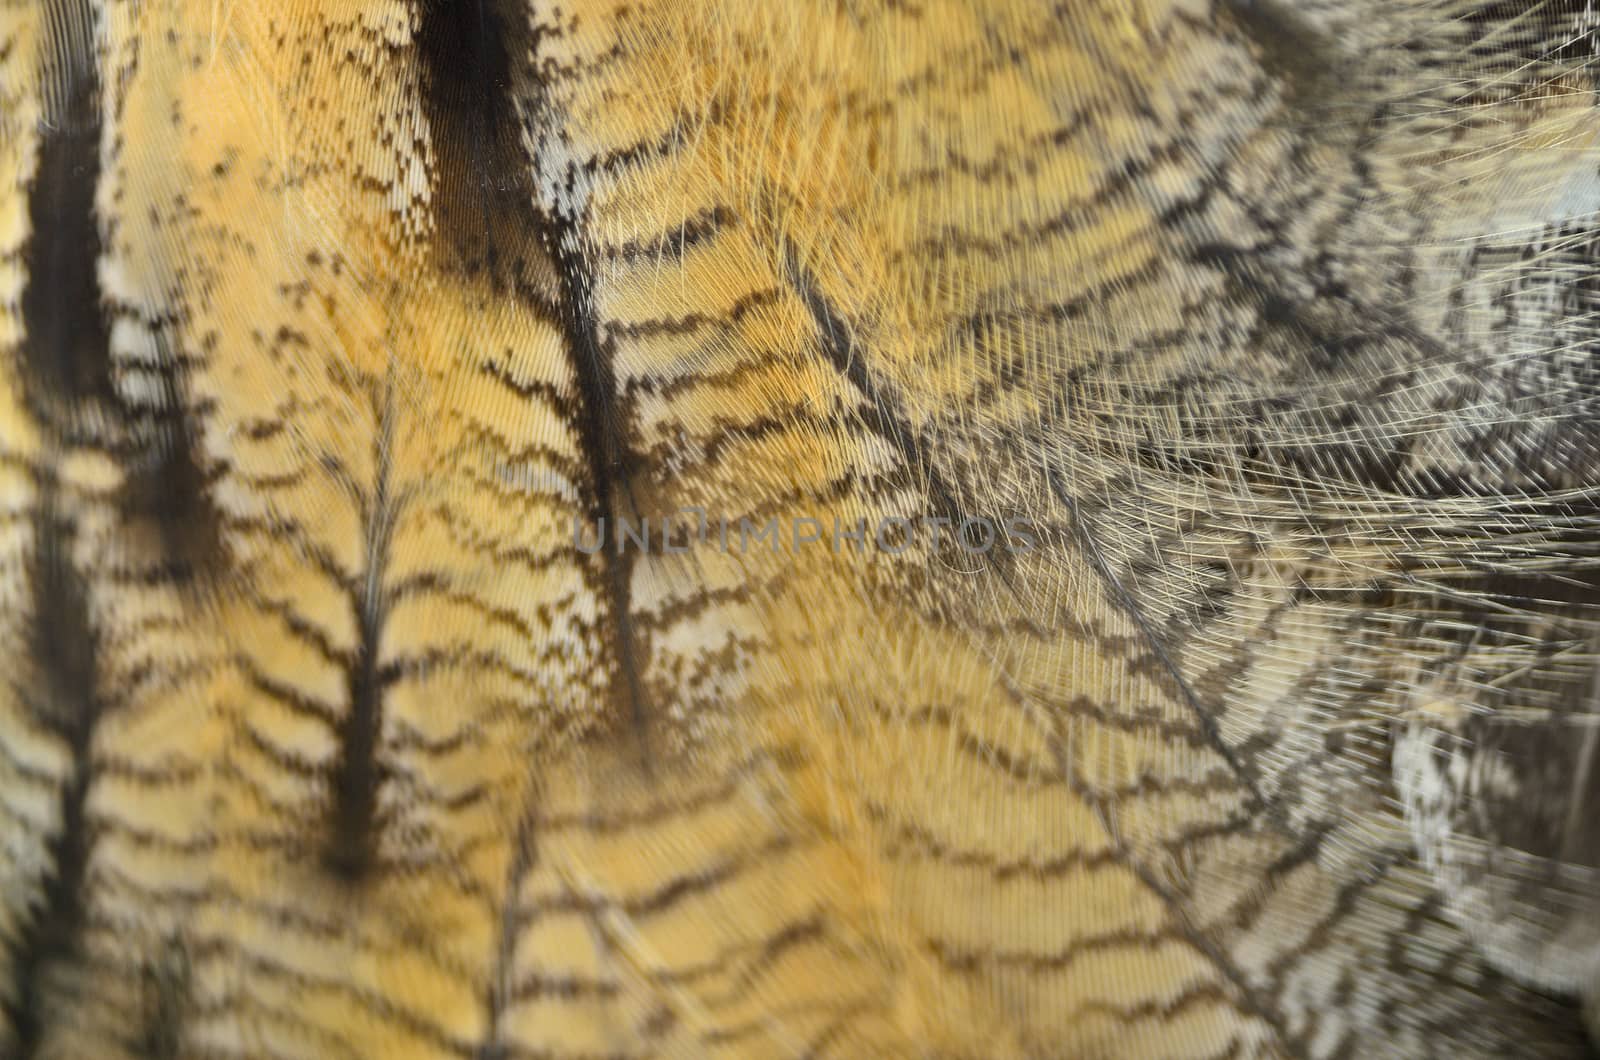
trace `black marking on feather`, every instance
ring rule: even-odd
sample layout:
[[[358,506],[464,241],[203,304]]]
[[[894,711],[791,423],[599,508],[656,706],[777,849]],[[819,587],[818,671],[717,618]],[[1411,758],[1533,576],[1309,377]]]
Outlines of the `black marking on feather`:
[[[102,706],[96,687],[98,637],[91,620],[87,587],[69,558],[74,529],[57,511],[54,482],[40,483],[43,496],[34,522],[35,542],[31,574],[33,609],[29,648],[34,668],[32,713],[65,746],[71,765],[58,796],[60,826],[48,843],[52,866],[42,882],[42,907],[11,944],[13,987],[8,1007],[16,1058],[35,1056],[43,1038],[50,970],[76,956],[83,919],[83,890],[91,841],[86,815],[86,801],[91,778],[90,752],[93,731]]]
[[[141,965],[141,979],[144,1007],[144,1020],[133,1046],[135,1055],[145,1060],[175,1060],[181,1053],[186,1009],[192,1002],[192,970],[187,949],[179,936],[170,936],[163,941],[161,951]]]
[[[503,903],[500,913],[492,975],[487,994],[484,1039],[473,1052],[473,1060],[507,1060],[511,1051],[505,1040],[505,1015],[515,1002],[517,981],[517,943],[525,918],[521,892],[527,878],[539,863],[538,834],[538,805],[536,796],[530,798],[516,829],[512,858],[506,878]]]
[[[641,513],[630,489],[641,460],[626,444],[624,412],[618,408],[618,389],[610,345],[599,341],[590,270],[580,251],[576,227],[554,219],[550,220],[547,246],[555,260],[563,294],[561,321],[581,400],[576,419],[582,447],[588,459],[592,517],[598,527],[616,527],[623,522],[639,526]],[[631,587],[636,550],[604,548],[597,554],[604,567],[605,592],[610,618],[611,650],[621,680],[612,682],[611,695],[617,714],[630,720],[647,769],[652,759],[649,704],[644,687],[641,660],[648,652],[632,619]]]
[[[160,353],[159,364],[149,367],[158,383],[155,406],[137,407],[124,398],[124,408],[134,433],[136,461],[128,467],[121,505],[128,516],[153,520],[160,538],[162,559],[161,576],[183,583],[217,568],[223,554],[221,518],[210,492],[210,480],[202,462],[196,420],[199,411],[188,396],[184,370],[168,347],[163,330],[156,331],[156,344]]]
[[[41,124],[38,163],[29,198],[30,237],[23,253],[27,283],[21,297],[31,402],[53,425],[66,426],[68,410],[79,398],[109,396],[109,346],[97,275],[101,243],[94,200],[100,171],[100,85],[95,66],[90,5],[82,0],[59,0],[45,5],[47,35],[55,65],[45,70],[45,121]]]
[[[127,476],[122,508],[129,517],[154,520],[163,544],[162,576],[182,579],[205,566],[218,549],[217,518],[199,465],[179,365],[164,343],[166,323],[145,318],[128,306],[108,306],[103,300],[97,272],[103,244],[94,201],[101,171],[101,83],[96,67],[92,6],[79,0],[53,0],[44,6],[53,59],[43,75],[45,102],[37,166],[29,201],[31,235],[24,252],[27,284],[20,299],[26,337],[26,386],[31,408],[62,443],[108,446],[125,460]],[[116,364],[109,337],[111,313],[122,313],[135,327],[152,329],[159,352],[155,361],[126,354]],[[153,398],[116,392],[113,370],[131,371],[157,381]]]
[[[1323,104],[1340,98],[1343,71],[1339,68],[1335,43],[1325,39],[1282,0],[1222,0],[1221,5],[1250,36],[1257,46],[1261,67],[1279,81],[1289,102],[1299,105]]]
[[[1386,366],[1391,370],[1365,381],[1359,391],[1348,390],[1342,403],[1320,397],[1321,407],[1309,407],[1301,395],[1305,388],[1285,388],[1262,392],[1251,415],[1246,415],[1245,455],[1251,464],[1270,468],[1297,467],[1313,479],[1354,483],[1392,493],[1417,495],[1431,488],[1452,491],[1463,484],[1430,479],[1424,482],[1404,469],[1412,440],[1391,438],[1386,432],[1358,430],[1358,420],[1382,407],[1411,382],[1410,372],[1425,361],[1444,362],[1449,355],[1435,342],[1398,317],[1360,303],[1337,281],[1310,276],[1316,287],[1311,294],[1296,293],[1265,274],[1278,242],[1252,247],[1205,243],[1189,251],[1192,262],[1218,270],[1226,279],[1231,298],[1256,310],[1256,324],[1246,343],[1269,354],[1289,358],[1293,371],[1319,384],[1338,383],[1360,359],[1385,345],[1404,347],[1409,355]],[[1341,441],[1297,445],[1292,438],[1342,436]],[[1174,466],[1186,462],[1183,453],[1169,454]],[[1279,424],[1277,431],[1260,431],[1268,422]]]
[[[414,0],[418,19],[414,41],[420,68],[423,107],[428,120],[436,250],[448,270],[484,280],[495,293],[512,293],[543,310],[548,306],[547,280],[534,266],[541,258],[537,220],[526,179],[527,161],[516,132],[519,127],[510,95],[510,55],[517,51],[516,20],[491,0]],[[379,480],[368,513],[368,552],[364,583],[354,590],[360,630],[360,646],[349,676],[350,709],[341,728],[341,759],[335,779],[333,829],[325,860],[330,870],[350,881],[359,878],[370,868],[378,823],[378,793],[384,776],[378,757],[384,688],[398,675],[378,663],[384,621],[389,602],[381,582],[395,515],[389,491],[388,445],[385,439],[378,454]],[[390,417],[386,406],[382,418],[387,432]]]
[[[1566,484],[1589,488],[1600,449],[1600,430],[1594,423],[1594,399],[1585,386],[1595,372],[1591,363],[1576,367],[1577,376],[1554,394],[1508,370],[1500,369],[1419,329],[1402,312],[1361,300],[1315,264],[1298,266],[1311,286],[1304,292],[1292,290],[1268,271],[1281,244],[1270,240],[1254,247],[1202,244],[1189,251],[1192,262],[1220,271],[1235,303],[1254,308],[1256,324],[1244,341],[1248,347],[1282,360],[1293,378],[1265,387],[1239,422],[1246,425],[1235,440],[1251,468],[1277,475],[1291,468],[1331,490],[1337,483],[1407,497],[1433,499],[1550,490]],[[1511,410],[1528,403],[1559,411],[1559,448],[1538,417],[1516,417],[1479,426],[1459,421],[1450,438],[1468,465],[1463,469],[1450,468],[1417,453],[1420,435],[1406,423],[1419,414],[1451,414],[1474,405],[1497,405]],[[1425,405],[1415,384],[1426,368],[1456,365],[1456,386],[1429,394]],[[1194,456],[1173,452],[1164,455],[1173,467],[1196,463]],[[1583,292],[1573,283],[1561,294],[1581,308]]]
[[[636,513],[626,487],[640,460],[624,444],[611,351],[600,340],[593,305],[591,269],[575,221],[542,214],[534,205],[530,160],[516,131],[522,127],[512,98],[510,56],[529,52],[525,16],[492,0],[458,3],[424,0],[418,42],[424,71],[425,99],[434,139],[436,219],[448,258],[469,275],[485,277],[495,291],[509,290],[542,313],[550,313],[564,334],[579,397],[576,407],[565,411],[587,457],[590,486],[589,519],[613,528]],[[598,589],[609,614],[608,649],[615,662],[610,691],[615,716],[628,719],[636,732],[644,762],[650,759],[646,697],[639,659],[646,653],[631,620],[631,582],[635,555],[605,548],[596,556]]]
[[[396,515],[396,501],[391,495],[392,394],[386,389],[381,398],[375,453],[376,478],[373,493],[364,503],[363,521],[367,535],[364,566],[357,583],[349,588],[358,624],[358,641],[355,657],[347,672],[348,710],[339,729],[341,752],[333,784],[332,830],[323,862],[330,871],[351,883],[364,877],[373,864],[377,838],[379,789],[384,778],[379,755],[384,692],[396,675],[380,666],[381,641],[390,601],[383,585]]]
[[[1536,68],[1545,64],[1568,66],[1575,69],[1593,63],[1600,48],[1595,32],[1600,25],[1592,0],[1541,0],[1537,4],[1526,0],[1492,0],[1462,19],[1469,30],[1468,44],[1512,71]]]
[[[922,485],[932,515],[949,523],[953,531],[967,524],[970,516],[958,501],[952,483],[933,461],[926,439],[911,424],[904,402],[891,385],[875,376],[868,366],[866,352],[859,346],[850,327],[790,247],[785,252],[785,272],[791,286],[811,316],[823,354],[863,397],[862,413],[870,430],[894,448],[912,483]],[[985,555],[995,570],[1011,585],[1009,552],[991,549]],[[975,538],[964,542],[975,553],[983,543]]]
[[[1491,549],[1476,548],[1473,558],[1489,570],[1455,588],[1443,611],[1452,618],[1430,631],[1429,639],[1452,652],[1486,644],[1522,650],[1523,665],[1505,674],[1478,675],[1473,704],[1483,710],[1462,719],[1461,752],[1497,764],[1497,787],[1487,786],[1473,805],[1468,826],[1484,840],[1532,855],[1547,875],[1524,870],[1524,885],[1557,887],[1556,878],[1567,869],[1600,874],[1600,822],[1592,811],[1600,805],[1600,670],[1595,662],[1600,601],[1600,576],[1593,542],[1600,511],[1592,504],[1560,518],[1530,513],[1529,524],[1540,527],[1542,554],[1567,557],[1565,569],[1520,571]],[[1517,711],[1548,710],[1546,722],[1533,725]],[[1590,899],[1591,914],[1600,911],[1600,899]],[[1515,558],[1519,547],[1512,543],[1504,551]],[[1547,910],[1559,904],[1545,900]]]
[[[526,155],[519,140],[519,126],[509,90],[510,70],[507,18],[492,0],[419,0],[421,18],[416,39],[422,70],[424,108],[431,129],[436,243],[455,266],[470,275],[486,277],[495,290],[520,290],[535,282],[534,262],[541,258]]]
[[[1207,745],[1218,754],[1248,796],[1247,812],[1253,815],[1276,811],[1261,790],[1257,772],[1224,737],[1214,709],[1201,700],[1136,595],[1108,562],[1101,548],[1092,520],[1088,518],[1060,472],[1053,470],[1047,474],[1051,490],[1071,516],[1070,535],[1106,590],[1114,605],[1128,616],[1155,657],[1156,662],[1171,680],[1173,689],[1194,718]]]
[[[632,491],[645,461],[627,443],[627,419],[614,365],[614,339],[602,339],[594,294],[594,260],[601,250],[585,237],[582,216],[561,203],[540,201],[532,216],[537,245],[553,267],[556,319],[571,366],[577,397],[567,417],[587,462],[587,517],[597,527],[614,531],[621,524],[642,526],[640,504]],[[594,581],[608,617],[604,634],[612,664],[608,672],[609,715],[631,726],[643,769],[653,770],[652,711],[642,668],[650,653],[646,633],[632,619],[632,581],[638,550],[602,547],[585,574]],[[528,71],[535,97],[541,96],[559,71],[535,57],[540,31],[529,27],[525,14],[518,14],[504,50],[533,65]],[[514,110],[509,89],[502,92],[496,76],[493,112],[499,114]],[[524,153],[514,164],[520,171],[534,172],[544,159]],[[582,164],[569,165],[564,175],[569,192]],[[526,130],[531,114],[521,114],[507,126]],[[549,106],[546,100],[537,97],[530,104],[537,109]],[[538,198],[530,187],[529,202]]]
[[[100,239],[94,202],[100,169],[99,82],[95,67],[92,7],[81,0],[58,0],[43,6],[52,63],[43,70],[45,119],[40,128],[39,159],[29,198],[30,238],[24,250],[25,285],[21,295],[25,392],[41,420],[47,440],[34,473],[38,499],[33,516],[33,547],[28,574],[32,594],[27,653],[32,665],[24,691],[32,717],[62,745],[69,762],[58,794],[58,829],[46,841],[51,863],[41,882],[40,903],[8,945],[13,984],[4,1008],[12,1030],[12,1056],[34,1057],[44,1041],[52,974],[78,953],[83,919],[83,891],[91,842],[86,815],[92,735],[103,705],[97,691],[98,635],[92,622],[87,585],[70,558],[77,527],[61,509],[61,491],[56,475],[62,440],[76,430],[81,401],[110,395],[108,330],[102,311],[97,273]]]
[[[1318,301],[1285,290],[1277,283],[1264,276],[1262,267],[1270,261],[1271,252],[1281,246],[1276,242],[1260,246],[1239,246],[1210,243],[1194,247],[1190,252],[1192,262],[1218,270],[1226,279],[1232,296],[1242,303],[1254,305],[1258,312],[1261,332],[1292,331],[1296,348],[1309,351],[1313,367],[1322,371],[1333,371],[1353,352],[1379,333],[1373,331],[1359,332],[1335,326],[1327,321],[1328,314],[1317,312],[1321,302],[1336,301],[1342,306],[1354,309],[1342,288],[1330,283],[1317,291]],[[1366,321],[1366,314],[1357,312],[1355,319]],[[1341,324],[1346,314],[1339,314]]]

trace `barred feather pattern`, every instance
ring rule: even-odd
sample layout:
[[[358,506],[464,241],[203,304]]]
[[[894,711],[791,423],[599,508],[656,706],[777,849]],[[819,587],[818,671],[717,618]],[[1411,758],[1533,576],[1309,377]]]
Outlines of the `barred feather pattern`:
[[[1600,159],[1594,0],[789,0],[729,5],[690,0],[0,0],[0,1056],[19,1057],[1582,1057],[1600,1010]],[[889,550],[872,540],[588,550],[583,540],[692,509],[708,524],[1025,521],[1037,548],[973,550],[957,530]]]

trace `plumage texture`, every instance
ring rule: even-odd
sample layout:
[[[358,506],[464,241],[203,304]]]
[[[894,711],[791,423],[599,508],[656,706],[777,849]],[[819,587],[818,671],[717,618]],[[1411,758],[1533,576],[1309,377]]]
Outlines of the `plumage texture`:
[[[278,0],[0,0],[0,874],[0,1055],[8,1057],[1579,1057],[1600,991],[1600,154],[1592,0],[749,0]],[[712,526],[779,523],[785,542],[587,550],[584,539],[693,508]],[[1025,522],[1037,548],[974,550],[953,531],[894,550],[871,540],[886,518]],[[825,542],[796,544],[793,520],[817,519]]]

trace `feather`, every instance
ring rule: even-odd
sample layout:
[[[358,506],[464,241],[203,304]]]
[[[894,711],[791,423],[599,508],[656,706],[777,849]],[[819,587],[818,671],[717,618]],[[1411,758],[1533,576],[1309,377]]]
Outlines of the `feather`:
[[[1579,1056],[1600,1012],[1600,595],[1600,133],[1591,0],[982,0],[698,1],[0,0],[0,673],[0,1056],[55,1056]]]

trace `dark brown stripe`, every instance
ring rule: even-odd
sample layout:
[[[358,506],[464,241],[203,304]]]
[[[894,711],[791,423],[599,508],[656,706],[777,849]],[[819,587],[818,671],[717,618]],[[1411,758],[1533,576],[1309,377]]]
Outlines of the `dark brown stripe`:
[[[737,217],[729,207],[718,205],[703,208],[684,218],[677,226],[665,230],[653,238],[635,238],[622,243],[602,246],[596,251],[603,260],[631,265],[643,263],[658,267],[679,262],[688,251],[701,244],[710,242],[726,228],[736,223]]]
[[[539,285],[535,277],[549,272],[536,228],[527,159],[519,139],[517,117],[509,92],[510,56],[522,46],[526,14],[496,0],[415,0],[420,22],[415,39],[423,89],[423,105],[431,135],[436,248],[451,268],[485,280],[497,291],[528,293],[536,303],[544,299],[532,293]]]
[[[1053,470],[1048,473],[1050,487],[1057,498],[1068,510],[1071,520],[1070,532],[1079,550],[1102,583],[1112,603],[1128,616],[1170,680],[1173,692],[1194,717],[1206,742],[1221,758],[1249,796],[1253,812],[1268,812],[1270,804],[1260,791],[1254,771],[1223,738],[1214,707],[1201,701],[1151,622],[1137,597],[1111,567],[1099,545],[1096,529],[1060,473]]]
[[[621,519],[638,526],[641,517],[629,487],[641,461],[627,445],[624,415],[617,402],[618,387],[610,348],[599,341],[590,268],[583,256],[577,222],[551,217],[547,244],[554,253],[563,294],[562,326],[578,387],[577,427],[589,466],[590,517],[598,527],[616,527]],[[641,659],[648,653],[632,621],[631,583],[637,551],[622,549],[600,549],[594,559],[603,566],[610,653],[614,663],[611,696],[616,716],[630,720],[644,763],[651,761],[650,712],[643,687]]]
[[[201,463],[198,420],[208,409],[189,399],[185,367],[172,350],[164,325],[153,332],[160,355],[154,368],[139,367],[140,374],[153,373],[157,382],[153,404],[140,406],[124,395],[120,408],[131,428],[133,460],[130,464],[121,505],[130,517],[151,519],[158,528],[162,548],[160,574],[162,580],[185,582],[217,567],[222,558],[221,520],[210,492],[211,476]],[[118,358],[119,371],[128,368],[128,359]]]
[[[672,877],[666,883],[643,894],[632,896],[620,902],[621,910],[631,919],[639,921],[667,912],[675,905],[693,896],[707,894],[730,882],[746,872],[763,866],[791,851],[796,844],[789,836],[778,835],[748,850],[729,855],[701,870]]]
[[[535,795],[525,806],[514,837],[513,854],[507,873],[503,898],[499,910],[493,969],[487,992],[484,1039],[473,1051],[473,1060],[506,1060],[511,1054],[503,1025],[505,1014],[518,1000],[530,995],[549,992],[562,996],[577,996],[580,987],[574,982],[571,995],[562,991],[561,986],[541,977],[531,983],[527,977],[517,978],[517,948],[523,922],[521,892],[525,880],[538,864],[538,808]]]
[[[101,304],[97,270],[102,245],[94,203],[100,172],[100,86],[93,44],[93,14],[88,0],[48,0],[43,4],[48,53],[61,65],[44,70],[46,119],[40,126],[39,160],[29,196],[30,237],[24,252],[26,282],[21,299],[31,404],[57,417],[64,416],[79,399],[110,395],[108,328]],[[69,421],[61,417],[52,425],[64,429]]]
[[[891,446],[899,456],[909,484],[923,490],[930,515],[949,521],[951,531],[944,535],[945,547],[953,551],[957,547],[950,539],[968,520],[970,514],[963,509],[950,482],[938,468],[924,434],[912,426],[901,397],[890,384],[871,373],[868,352],[859,346],[851,329],[791,247],[786,247],[784,265],[789,283],[812,318],[821,350],[838,372],[846,378],[862,396],[864,419],[870,429]],[[985,554],[994,568],[1009,581],[1010,565],[1005,550],[994,549]],[[980,543],[968,540],[969,547]]]
[[[1279,0],[1223,0],[1220,5],[1256,45],[1258,61],[1264,70],[1279,81],[1289,102],[1323,109],[1346,100],[1349,92],[1348,72],[1340,69],[1338,45],[1327,39],[1293,9],[1293,5]]]
[[[382,635],[390,603],[384,580],[396,514],[396,501],[390,494],[393,406],[392,395],[386,386],[378,408],[379,427],[374,440],[375,485],[363,513],[367,537],[364,568],[352,592],[359,632],[357,656],[347,675],[349,705],[339,732],[341,752],[333,785],[333,806],[330,838],[323,859],[328,869],[346,880],[358,880],[371,868],[376,845],[378,796],[384,773],[378,758],[384,691],[393,680],[393,673],[379,670],[379,658]]]
[[[608,321],[606,325],[607,342],[623,339],[634,340],[661,337],[683,337],[708,326],[724,333],[730,332],[744,317],[759,309],[776,304],[779,300],[779,290],[775,288],[759,288],[742,293],[723,311],[712,313],[693,311],[680,317],[668,317],[629,321]]]
[[[568,193],[573,191],[579,170],[619,163],[641,148],[628,148],[610,160],[595,160],[544,173],[532,224],[538,246],[554,267],[557,309],[555,322],[562,332],[576,392],[570,396],[546,389],[542,396],[560,410],[577,435],[586,467],[586,530],[601,534],[623,522],[638,526],[642,514],[630,487],[645,462],[628,444],[627,421],[609,342],[602,342],[596,308],[594,259],[600,251],[584,233],[584,220],[564,194],[542,185],[563,182]],[[631,623],[631,586],[635,552],[603,549],[582,559],[585,580],[600,596],[607,661],[594,670],[604,676],[609,715],[631,729],[644,767],[651,763],[650,711],[640,661],[649,656],[643,633]],[[539,44],[557,32],[543,25],[530,27],[527,14],[519,10],[502,20],[510,28],[503,45],[507,54],[528,65],[514,72],[529,79],[527,109],[507,128],[522,128],[542,147],[563,136],[551,89],[562,71],[539,51]],[[509,76],[485,87],[496,113],[514,113]],[[539,149],[516,162],[519,169],[530,174],[547,161]],[[498,372],[503,381],[522,392],[524,387]],[[678,131],[667,133],[668,147]]]
[[[98,669],[98,635],[91,621],[87,587],[69,558],[74,528],[57,514],[53,486],[42,483],[43,498],[35,527],[36,542],[32,565],[33,617],[29,650],[35,673],[30,704],[34,713],[65,746],[72,762],[58,795],[59,827],[47,842],[51,867],[42,881],[42,906],[11,944],[13,987],[7,1008],[13,1032],[14,1056],[21,1060],[35,1055],[44,1037],[50,968],[75,958],[83,925],[83,889],[91,841],[86,816],[86,801],[91,779],[90,749],[94,727],[101,710],[95,680]]]
[[[144,1011],[142,1025],[133,1044],[135,1055],[144,1060],[176,1060],[182,1048],[184,1025],[192,1003],[192,974],[187,951],[180,938],[173,936],[165,940],[160,951],[147,959],[140,969]]]
[[[23,253],[25,285],[21,295],[24,386],[29,405],[41,416],[46,447],[33,474],[39,496],[33,518],[33,548],[27,576],[31,591],[31,619],[24,648],[31,667],[23,694],[35,719],[63,745],[69,762],[57,794],[59,823],[46,842],[50,863],[40,883],[42,894],[8,945],[13,983],[4,1007],[12,1032],[10,1056],[25,1060],[37,1054],[47,1036],[52,974],[80,951],[84,924],[84,885],[91,841],[86,804],[92,771],[90,757],[93,732],[103,706],[97,691],[99,636],[92,621],[88,586],[71,559],[77,526],[62,509],[62,490],[55,474],[65,440],[74,432],[81,401],[109,395],[109,347],[97,276],[100,240],[94,202],[100,171],[100,88],[93,45],[93,11],[85,0],[45,2],[43,31],[51,63],[42,72],[46,119],[40,126],[39,159],[29,198],[30,237]]]

